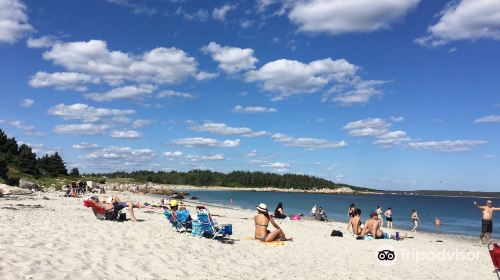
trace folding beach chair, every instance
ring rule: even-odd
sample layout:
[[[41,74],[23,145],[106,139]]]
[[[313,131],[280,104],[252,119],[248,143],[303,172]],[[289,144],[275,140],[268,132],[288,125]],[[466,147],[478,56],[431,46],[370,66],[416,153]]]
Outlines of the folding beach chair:
[[[178,221],[174,214],[173,214],[172,210],[168,209],[169,208],[164,208],[164,214],[168,221],[170,222],[171,226],[170,230],[174,229],[173,228],[178,232],[187,232],[189,231],[186,227],[185,225]]]
[[[232,234],[232,224],[218,224],[217,222],[213,221],[211,216],[208,210],[203,206],[196,206],[197,211],[198,221],[201,227],[201,236],[209,237],[213,239],[227,236]]]
[[[103,207],[99,206],[96,201],[92,199],[89,199],[84,201],[84,206],[92,208],[92,210],[97,219],[103,220],[118,221],[123,221],[125,220],[124,215],[122,215],[121,211],[123,207],[117,205],[111,209],[107,210]]]
[[[496,242],[490,242],[488,245],[488,249],[491,257],[492,259],[493,264],[495,268],[494,273],[495,271],[499,280],[500,278],[500,243]]]

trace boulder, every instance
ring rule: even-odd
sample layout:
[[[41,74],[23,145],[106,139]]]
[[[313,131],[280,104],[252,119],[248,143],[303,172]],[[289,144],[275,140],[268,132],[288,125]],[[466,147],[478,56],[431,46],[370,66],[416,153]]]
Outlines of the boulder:
[[[19,182],[19,187],[25,189],[34,190],[38,191],[42,189],[39,185],[33,182],[21,178]]]
[[[32,192],[31,190],[23,189],[24,188],[15,187],[3,184],[0,184],[0,193],[2,193],[4,195],[20,195],[31,194]]]

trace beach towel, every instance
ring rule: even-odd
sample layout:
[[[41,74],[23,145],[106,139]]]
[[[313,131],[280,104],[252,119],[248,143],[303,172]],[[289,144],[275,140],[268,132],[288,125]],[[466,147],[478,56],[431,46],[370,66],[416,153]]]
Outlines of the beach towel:
[[[264,244],[268,246],[274,246],[272,247],[281,246],[285,245],[285,242],[280,240],[275,240],[270,242],[266,242],[259,240],[259,243]],[[245,237],[244,240],[258,240],[251,236],[247,237]]]

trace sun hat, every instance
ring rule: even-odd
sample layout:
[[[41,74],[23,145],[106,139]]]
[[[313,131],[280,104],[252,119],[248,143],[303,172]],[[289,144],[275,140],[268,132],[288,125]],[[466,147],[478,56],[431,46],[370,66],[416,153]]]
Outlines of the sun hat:
[[[177,206],[178,205],[178,201],[176,200],[171,200],[170,202],[170,206],[173,207]]]
[[[261,203],[255,208],[258,210],[264,212],[268,212],[267,205],[263,203]]]
[[[487,200],[486,202],[487,204],[491,204],[494,203],[490,200]]]

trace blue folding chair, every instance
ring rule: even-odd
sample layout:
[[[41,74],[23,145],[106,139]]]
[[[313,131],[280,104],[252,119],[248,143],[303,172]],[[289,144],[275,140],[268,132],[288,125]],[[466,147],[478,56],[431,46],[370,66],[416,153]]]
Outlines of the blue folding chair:
[[[213,221],[208,211],[209,210],[202,206],[197,206],[196,208],[197,210],[198,222],[201,228],[201,232],[200,236],[208,237],[214,239],[232,235],[232,224],[218,224],[217,222]]]
[[[185,226],[185,225],[178,221],[175,216],[170,209],[164,208],[164,214],[168,221],[170,222],[171,226],[170,231],[173,227],[177,232],[187,232],[188,230]]]

